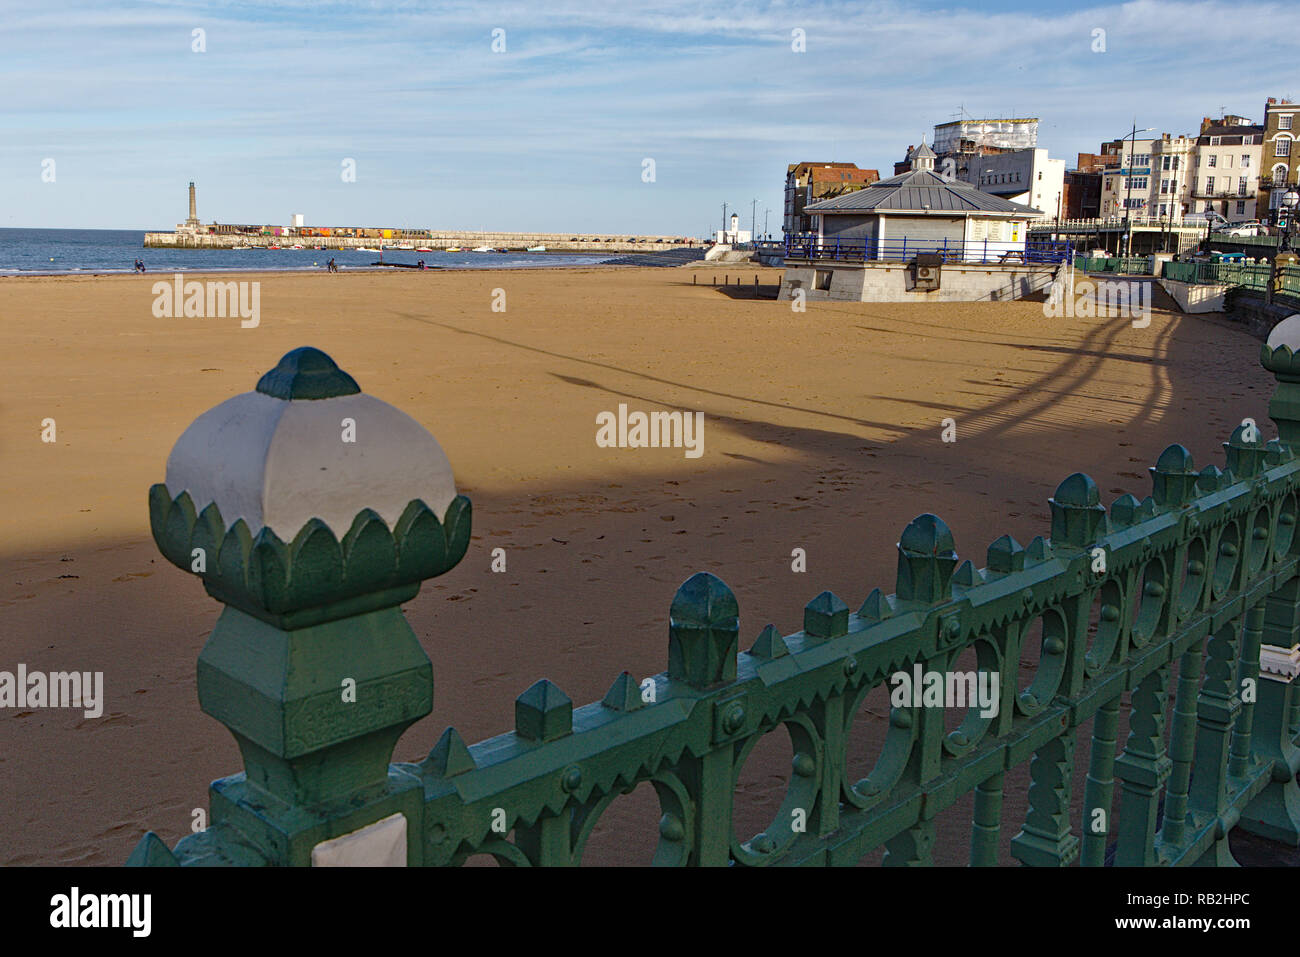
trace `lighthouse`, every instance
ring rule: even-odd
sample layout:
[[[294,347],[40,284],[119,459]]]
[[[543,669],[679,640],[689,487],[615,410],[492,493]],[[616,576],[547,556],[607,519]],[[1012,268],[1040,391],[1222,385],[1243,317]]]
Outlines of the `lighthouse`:
[[[188,185],[189,205],[189,214],[187,219],[183,225],[191,229],[196,229],[200,224],[197,216],[196,197],[196,190],[194,182],[192,181]]]

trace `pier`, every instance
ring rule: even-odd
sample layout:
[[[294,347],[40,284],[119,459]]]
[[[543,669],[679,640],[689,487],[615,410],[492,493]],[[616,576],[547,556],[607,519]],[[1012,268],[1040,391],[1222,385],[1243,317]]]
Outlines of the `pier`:
[[[261,248],[299,244],[308,248],[318,247],[329,250],[376,248],[382,243],[385,249],[424,247],[435,252],[457,248],[465,252],[481,246],[519,251],[543,245],[547,252],[594,252],[649,253],[701,246],[697,241],[671,236],[637,236],[609,233],[600,234],[387,230],[393,236],[371,235],[334,235],[320,235],[318,229],[304,227],[288,234],[204,231],[228,227],[208,226],[164,232],[146,232],[143,244],[145,248],[229,249],[238,246]],[[381,234],[383,230],[354,230]]]

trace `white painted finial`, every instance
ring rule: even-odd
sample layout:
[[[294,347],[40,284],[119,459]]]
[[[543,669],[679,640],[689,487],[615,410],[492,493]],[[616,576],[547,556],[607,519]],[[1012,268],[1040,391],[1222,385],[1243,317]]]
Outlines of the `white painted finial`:
[[[1284,345],[1288,346],[1293,352],[1300,352],[1300,313],[1296,313],[1282,320],[1272,329],[1267,340],[1267,346],[1271,349]]]

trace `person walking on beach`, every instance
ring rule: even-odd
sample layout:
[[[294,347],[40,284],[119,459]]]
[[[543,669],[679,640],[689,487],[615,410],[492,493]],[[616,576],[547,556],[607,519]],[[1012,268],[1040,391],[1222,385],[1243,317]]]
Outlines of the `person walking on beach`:
[[[332,257],[329,261],[327,266],[328,272],[333,273],[337,272],[337,266],[334,258]]]

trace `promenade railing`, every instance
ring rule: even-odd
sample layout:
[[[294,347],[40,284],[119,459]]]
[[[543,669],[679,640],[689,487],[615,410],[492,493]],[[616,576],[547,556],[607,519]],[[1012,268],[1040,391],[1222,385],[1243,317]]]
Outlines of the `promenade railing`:
[[[1086,272],[1099,273],[1113,273],[1135,275],[1151,275],[1153,267],[1153,257],[1089,257],[1077,256],[1074,260],[1075,268]]]
[[[1130,216],[1127,221],[1123,216],[1032,220],[1029,224],[1030,232],[1045,232],[1075,230],[1104,231],[1123,229],[1129,227],[1149,229],[1158,228],[1178,230],[1205,229],[1205,221],[1203,217],[1194,217],[1189,214],[1180,220],[1172,220],[1168,217],[1141,215]]]
[[[784,243],[784,252],[787,259],[795,259],[851,263],[875,261],[909,262],[919,255],[940,255],[944,263],[998,263],[1051,264],[1069,260],[1073,254],[1074,244],[1064,241],[1042,241],[1014,242],[1003,240],[939,240],[902,237],[887,239],[819,239],[815,236],[787,236]]]
[[[1274,292],[1300,300],[1300,267],[1283,265],[1277,267],[1275,275],[1271,262],[1260,262],[1252,264],[1224,262],[1219,263],[1201,262],[1170,262],[1164,264],[1162,276],[1167,279],[1198,284],[1219,284],[1243,287],[1250,290],[1262,291],[1268,288],[1271,277],[1274,282]]]
[[[460,864],[475,854],[518,865],[575,865],[610,803],[648,781],[659,801],[656,865],[852,865],[882,847],[884,865],[932,864],[938,819],[962,813],[971,865],[994,865],[1002,854],[1029,865],[1233,864],[1228,835],[1237,829],[1300,846],[1300,692],[1300,537],[1300,316],[1279,327],[1260,359],[1279,381],[1269,409],[1280,435],[1269,441],[1249,419],[1230,434],[1224,464],[1197,468],[1185,448],[1171,444],[1151,467],[1152,494],[1102,505],[1097,484],[1081,472],[1064,479],[1050,500],[1051,532],[1023,546],[1006,534],[989,544],[983,567],[959,558],[951,531],[932,513],[915,518],[900,535],[893,595],[875,588],[856,609],[826,590],[806,604],[802,630],[785,636],[769,624],[744,648],[738,600],[718,577],[699,572],[679,588],[667,612],[667,670],[645,679],[619,674],[602,700],[576,708],[560,688],[542,679],[515,699],[515,729],[470,747],[452,727],[422,761],[390,763],[399,735],[431,710],[434,670],[398,606],[461,559],[470,541],[470,501],[456,492],[438,444],[398,411],[367,396],[321,352],[296,349],[249,392],[201,416],[180,439],[148,501],[153,533],[161,552],[227,605],[198,661],[199,705],[229,728],[241,747],[246,771],[212,783],[210,825],[170,849],[150,832],[131,855],[131,864]],[[755,747],[771,733],[788,733],[794,754],[781,807],[759,832],[736,833],[736,784]],[[892,700],[875,765],[863,776],[851,741],[862,702],[883,686]],[[1009,773],[1028,764],[1027,814],[1008,821],[1004,803]],[[367,459],[331,437],[341,415],[364,417]],[[904,675],[948,690],[898,695]],[[247,449],[269,447],[278,460],[254,469]],[[976,687],[996,689],[984,708],[975,703]],[[1121,711],[1127,711],[1127,736],[1117,757]],[[241,479],[224,467],[238,448]],[[1080,794],[1074,768],[1087,762]],[[346,481],[323,482],[323,466]],[[969,818],[956,806],[970,794]]]

